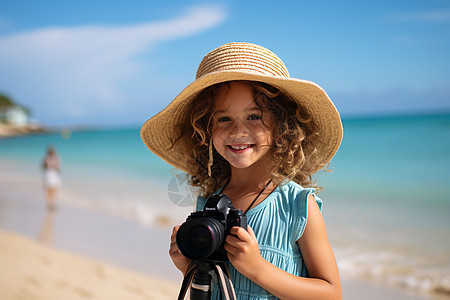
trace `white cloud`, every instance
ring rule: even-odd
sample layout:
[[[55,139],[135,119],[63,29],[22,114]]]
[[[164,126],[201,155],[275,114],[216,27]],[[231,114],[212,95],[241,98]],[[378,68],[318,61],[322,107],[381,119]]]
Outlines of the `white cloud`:
[[[398,22],[415,22],[435,24],[450,23],[450,9],[435,9],[433,10],[429,10],[413,12],[404,13],[391,15],[387,18],[391,21]]]
[[[69,115],[80,116],[97,107],[104,110],[113,109],[120,104],[123,96],[119,87],[121,82],[128,80],[140,71],[140,66],[135,60],[137,55],[144,53],[159,43],[190,36],[213,27],[224,21],[226,12],[216,6],[202,6],[189,9],[184,15],[169,20],[126,26],[81,26],[69,28],[45,28],[21,33],[0,38],[0,91],[5,91],[15,98],[29,99],[26,104],[36,111],[41,108],[37,105],[33,105],[31,98],[45,100],[41,104],[47,109],[53,108]]]

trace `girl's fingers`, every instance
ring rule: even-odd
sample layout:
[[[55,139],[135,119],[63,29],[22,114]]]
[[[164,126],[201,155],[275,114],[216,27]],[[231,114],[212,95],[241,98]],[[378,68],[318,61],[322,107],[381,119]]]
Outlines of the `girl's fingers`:
[[[176,235],[180,226],[179,225],[174,227],[173,228],[171,238],[170,246],[169,251],[170,256],[175,255],[179,253],[181,254],[178,248],[176,241]]]
[[[251,237],[255,240],[257,240],[256,236],[253,230],[250,226],[247,226],[247,230]]]
[[[177,233],[180,226],[181,225],[176,225],[178,226],[173,227],[171,238],[172,239],[174,239],[175,238]]]
[[[227,254],[231,254],[233,255],[238,252],[238,249],[230,244],[228,243],[227,242],[224,246],[225,250],[229,253]]]
[[[231,234],[227,236],[225,245],[225,249],[230,253],[234,255],[238,255],[240,253],[248,253],[250,249],[251,248],[255,245],[255,241],[253,240],[249,234],[245,233],[245,230],[243,230],[245,234],[245,238],[240,238],[239,236],[231,235]]]
[[[244,241],[248,242],[255,241],[257,240],[255,234],[253,230],[250,226],[247,226],[247,230],[244,229],[240,227],[235,226],[230,229],[230,234],[233,235],[234,235],[241,240]]]

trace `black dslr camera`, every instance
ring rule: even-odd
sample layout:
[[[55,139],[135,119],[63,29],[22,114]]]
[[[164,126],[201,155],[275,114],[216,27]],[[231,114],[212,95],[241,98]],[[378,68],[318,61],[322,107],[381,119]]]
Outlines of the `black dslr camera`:
[[[225,239],[230,230],[233,226],[238,226],[247,230],[247,217],[243,214],[242,210],[234,208],[231,201],[226,195],[220,194],[214,194],[208,198],[203,211],[192,212],[187,218],[186,222],[181,225],[176,236],[177,245],[181,253],[186,257],[195,261],[204,260],[215,262],[222,262],[227,261],[227,254],[224,248]]]

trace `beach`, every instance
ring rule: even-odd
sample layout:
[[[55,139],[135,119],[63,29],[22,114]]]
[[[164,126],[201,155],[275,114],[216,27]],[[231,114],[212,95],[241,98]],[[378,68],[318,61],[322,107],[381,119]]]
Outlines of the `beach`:
[[[75,132],[68,138],[56,133],[0,139],[0,299],[176,299],[183,277],[173,265],[167,253],[172,227],[183,222],[193,209],[194,193],[186,187],[183,175],[152,155],[141,142],[137,129]],[[449,177],[447,153],[450,149],[449,116],[442,118],[420,118],[416,120],[368,120],[343,122],[346,134],[340,151],[333,162],[333,174],[321,174],[318,181],[326,188],[319,195],[324,201],[324,216],[330,240],[340,269],[344,299],[384,299],[389,300],[450,299],[450,264]],[[63,184],[57,199],[57,211],[46,211],[41,178],[40,162],[48,144],[55,145],[62,159]],[[416,143],[409,131],[429,138]],[[399,142],[405,149],[388,147],[391,141]],[[388,127],[388,134],[379,134]]]
[[[17,136],[20,135],[26,135],[32,133],[43,133],[47,130],[38,124],[34,125],[19,126],[1,123],[0,124],[0,138],[11,137]]]

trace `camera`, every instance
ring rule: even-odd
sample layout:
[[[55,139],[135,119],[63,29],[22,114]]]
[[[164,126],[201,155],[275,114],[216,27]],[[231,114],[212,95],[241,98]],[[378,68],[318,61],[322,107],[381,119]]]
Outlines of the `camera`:
[[[203,211],[199,211],[191,213],[180,227],[176,237],[177,245],[181,253],[186,257],[196,261],[201,260],[216,262],[222,262],[228,260],[226,251],[224,248],[225,239],[230,230],[233,226],[238,226],[247,230],[247,217],[243,214],[242,210],[234,208],[230,199],[225,194],[215,194],[210,196],[207,200]]]

